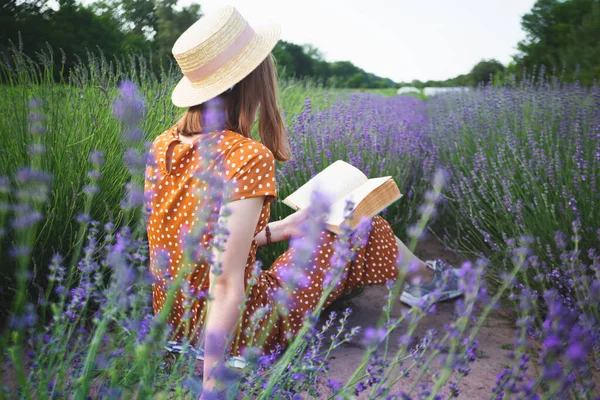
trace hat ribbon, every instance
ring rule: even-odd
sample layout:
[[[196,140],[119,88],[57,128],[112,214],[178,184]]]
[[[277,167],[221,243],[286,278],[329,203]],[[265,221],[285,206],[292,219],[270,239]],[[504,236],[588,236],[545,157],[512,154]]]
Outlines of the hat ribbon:
[[[205,64],[193,70],[182,73],[193,83],[199,81],[209,76],[225,65],[235,57],[251,40],[254,36],[254,30],[248,23],[246,27],[241,33],[228,47],[214,58]]]

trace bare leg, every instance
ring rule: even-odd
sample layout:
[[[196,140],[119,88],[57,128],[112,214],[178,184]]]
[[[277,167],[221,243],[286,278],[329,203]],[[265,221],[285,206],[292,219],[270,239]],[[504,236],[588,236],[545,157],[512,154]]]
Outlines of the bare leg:
[[[408,272],[405,279],[409,282],[414,283],[420,282],[423,283],[429,283],[433,279],[434,275],[433,271],[426,266],[425,262],[417,258],[403,243],[396,235],[396,243],[397,243],[399,252],[403,255],[402,261],[403,265],[408,266],[410,262],[414,260],[418,263],[416,271]]]

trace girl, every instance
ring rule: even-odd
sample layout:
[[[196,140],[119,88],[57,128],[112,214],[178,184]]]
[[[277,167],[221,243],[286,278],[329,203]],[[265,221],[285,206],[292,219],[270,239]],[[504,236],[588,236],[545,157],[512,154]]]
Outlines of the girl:
[[[290,249],[279,257],[271,267],[254,275],[257,247],[300,236],[299,225],[306,217],[305,212],[297,212],[280,221],[269,222],[271,204],[276,197],[275,160],[284,162],[290,158],[286,133],[277,100],[276,72],[271,51],[279,39],[280,29],[275,26],[253,29],[233,7],[226,7],[198,21],[182,34],[173,47],[173,53],[184,75],[172,94],[173,104],[186,109],[182,118],[154,140],[150,151],[156,161],[147,166],[145,187],[150,211],[147,226],[150,250],[151,270],[157,279],[153,286],[153,309],[158,314],[167,299],[165,285],[169,279],[161,263],[174,278],[182,268],[189,268],[184,282],[193,295],[189,325],[179,326],[188,299],[183,290],[178,291],[168,322],[176,327],[169,349],[181,352],[180,340],[189,339],[199,358],[204,358],[204,385],[210,389],[215,384],[208,371],[222,359],[227,345],[225,335],[232,332],[237,339],[230,346],[232,366],[243,367],[243,350],[258,342],[265,354],[288,344],[301,326],[304,315],[315,308],[323,290],[336,235],[324,230],[318,234],[318,246],[305,273],[308,284],[286,289],[287,280],[293,271],[294,248]],[[442,297],[449,298],[460,295],[455,272],[450,279],[442,280],[442,264],[438,261],[423,262],[415,257],[394,234],[388,222],[379,216],[371,218],[371,229],[365,244],[361,246],[345,268],[337,289],[327,298],[326,307],[346,290],[372,284],[382,284],[397,277],[399,253],[416,266],[406,277],[407,283],[400,299],[409,304],[416,304],[441,285]],[[198,238],[197,248],[210,248],[215,236],[213,230],[221,223],[229,233],[225,242],[216,247],[210,263],[201,258],[190,260],[185,257],[185,233],[200,227],[193,224],[203,214],[207,221]],[[288,289],[293,301],[285,318],[278,310],[281,291]],[[207,195],[230,188],[228,203],[221,204]],[[260,142],[252,138],[251,129],[257,113]],[[205,329],[204,353],[197,350],[202,325]],[[250,279],[254,284],[250,287],[243,314],[240,310]],[[209,265],[221,266],[218,275]],[[231,186],[223,185],[215,178],[221,178]],[[227,209],[230,214],[225,218],[223,211]],[[206,301],[206,293],[213,299]]]

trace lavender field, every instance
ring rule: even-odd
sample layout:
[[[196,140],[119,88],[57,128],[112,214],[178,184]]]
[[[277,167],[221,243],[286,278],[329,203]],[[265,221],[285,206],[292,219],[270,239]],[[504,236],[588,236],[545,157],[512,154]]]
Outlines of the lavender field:
[[[599,399],[600,339],[600,86],[586,88],[540,76],[526,80],[423,100],[407,96],[393,97],[323,88],[309,81],[283,81],[280,94],[291,141],[293,160],[277,166],[278,198],[284,197],[330,163],[341,158],[373,176],[393,175],[404,197],[382,213],[397,234],[412,250],[426,237],[436,237],[461,260],[460,273],[465,296],[452,304],[454,314],[443,330],[415,334],[423,319],[436,310],[429,304],[392,314],[408,264],[400,267],[397,282],[388,282],[386,302],[376,325],[349,326],[349,312],[308,316],[296,340],[282,354],[269,356],[248,355],[250,367],[241,371],[223,371],[219,378],[228,383],[223,398],[345,398],[434,399],[461,397],[461,388],[469,383],[471,366],[478,357],[479,332],[486,319],[502,308],[512,326],[511,364],[500,367],[486,399]],[[163,346],[169,335],[166,312],[153,316],[143,200],[143,176],[149,142],[173,123],[180,112],[170,104],[170,91],[178,77],[170,70],[155,76],[141,59],[131,59],[128,65],[109,65],[106,60],[93,58],[55,84],[49,65],[41,69],[16,53],[11,64],[0,64],[2,74],[10,78],[9,84],[0,87],[2,162],[0,166],[1,294],[4,306],[0,397],[5,398],[197,398],[203,389],[197,359],[186,355],[169,362]],[[359,342],[365,353],[346,380],[334,379],[329,357],[337,347]],[[352,235],[340,235],[330,280],[352,255]],[[288,245],[279,244],[258,251],[265,269]],[[285,217],[292,210],[277,201],[272,206],[273,220]],[[318,232],[320,221],[309,217],[304,232]],[[169,294],[186,289],[180,277],[174,277]],[[317,197],[314,210],[328,208],[327,200]],[[310,249],[312,241],[308,239],[290,244]]]

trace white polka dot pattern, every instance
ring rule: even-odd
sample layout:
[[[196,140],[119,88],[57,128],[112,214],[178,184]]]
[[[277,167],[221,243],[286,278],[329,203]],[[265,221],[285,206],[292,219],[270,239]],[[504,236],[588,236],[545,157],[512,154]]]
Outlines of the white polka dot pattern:
[[[151,151],[155,154],[158,166],[147,166],[145,187],[151,194],[148,201],[151,210],[147,225],[150,254],[150,269],[157,280],[153,285],[153,306],[155,314],[161,310],[166,299],[165,280],[156,266],[162,257],[166,258],[171,275],[175,276],[181,264],[183,245],[180,235],[184,226],[193,227],[196,210],[203,205],[194,198],[197,183],[189,177],[198,164],[195,146],[176,142],[172,128],[155,139]],[[301,326],[304,316],[314,310],[323,291],[324,280],[330,267],[330,260],[336,235],[324,230],[320,235],[318,248],[314,251],[311,265],[305,270],[310,283],[305,287],[291,290],[293,301],[285,318],[278,311],[277,291],[283,289],[285,270],[293,268],[294,250],[290,248],[277,259],[270,269],[260,272],[258,276],[252,276],[258,243],[253,240],[246,266],[246,282],[257,281],[250,290],[241,324],[238,328],[238,339],[231,349],[232,355],[243,355],[242,350],[252,344],[262,335],[269,332],[262,346],[264,353],[272,352],[277,345],[286,346]],[[270,218],[270,203],[276,198],[275,161],[271,151],[260,143],[231,131],[219,132],[218,152],[223,154],[221,161],[225,167],[227,178],[235,184],[230,201],[252,197],[266,196],[256,230],[255,235],[262,231]],[[383,284],[397,275],[396,256],[398,250],[394,234],[388,222],[379,216],[372,218],[372,228],[366,245],[358,249],[353,258],[345,267],[341,280],[326,300],[326,307],[345,291],[361,286]],[[206,302],[204,298],[192,300],[191,325],[174,330],[173,339],[178,341],[191,336],[192,343],[197,345],[199,328],[204,317]],[[208,265],[203,264],[191,265],[193,271],[185,280],[198,292],[208,289]],[[167,323],[177,326],[183,315],[186,296],[180,290]],[[166,155],[168,147],[172,148],[172,168],[169,175],[166,171]],[[205,234],[202,241],[207,244],[211,236]]]
[[[270,150],[261,143],[254,140],[241,137],[244,139],[236,140],[234,139],[225,141],[226,147],[232,146],[225,156],[226,169],[228,178],[237,184],[232,194],[231,201],[254,197],[267,196],[266,202],[270,203],[276,198],[275,177],[275,160]]]

